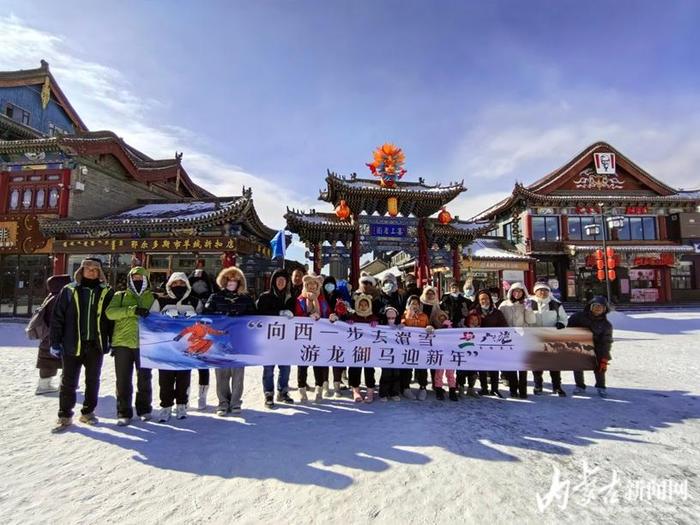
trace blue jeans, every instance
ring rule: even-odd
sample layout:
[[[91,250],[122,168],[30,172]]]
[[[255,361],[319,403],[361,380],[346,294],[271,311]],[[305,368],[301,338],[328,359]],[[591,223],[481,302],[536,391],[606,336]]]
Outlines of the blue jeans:
[[[279,365],[278,368],[279,372],[278,376],[277,387],[277,392],[286,392],[288,389],[288,385],[291,368],[289,365]],[[265,393],[272,393],[274,390],[274,371],[275,365],[268,365],[263,367],[263,389]]]

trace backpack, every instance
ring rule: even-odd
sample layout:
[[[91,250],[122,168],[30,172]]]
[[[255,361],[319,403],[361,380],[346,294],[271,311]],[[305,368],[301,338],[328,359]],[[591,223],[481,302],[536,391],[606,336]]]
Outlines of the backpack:
[[[48,336],[50,332],[50,328],[48,324],[45,320],[45,315],[46,309],[50,302],[55,299],[55,295],[49,295],[34,313],[31,318],[25,329],[25,332],[29,340],[42,340]]]

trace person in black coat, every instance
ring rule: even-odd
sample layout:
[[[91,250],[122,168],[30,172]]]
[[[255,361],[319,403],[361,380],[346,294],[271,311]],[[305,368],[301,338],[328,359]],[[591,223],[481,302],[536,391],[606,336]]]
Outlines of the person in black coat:
[[[216,281],[220,291],[211,295],[205,304],[205,312],[209,313],[232,316],[251,315],[256,313],[255,303],[247,292],[247,284],[245,276],[239,268],[232,266],[222,270],[217,277]],[[244,367],[238,368],[217,368],[215,372],[217,383],[217,395],[219,403],[216,414],[220,416],[224,416],[229,413],[238,414],[241,410],[241,406],[244,382]]]
[[[93,425],[97,423],[94,411],[98,402],[100,377],[104,354],[109,351],[113,324],[104,314],[115,292],[107,285],[100,258],[86,257],[74,275],[74,281],[63,288],[57,298],[53,309],[50,330],[51,355],[62,358],[63,370],[60,387],[58,421],[53,430],[57,432],[63,430],[72,424],[73,410],[76,403],[76,394],[81,368],[85,367],[85,394],[80,418],[81,422]]]
[[[458,284],[455,280],[450,286],[449,293],[443,295],[440,305],[440,309],[448,313],[453,328],[461,327],[464,326],[464,321],[469,311],[473,306],[471,302],[460,293]]]
[[[205,263],[204,259],[198,259],[194,271],[187,277],[192,290],[191,295],[202,301],[204,303],[212,293],[216,292],[217,290],[214,280],[211,276],[205,269]]]
[[[64,287],[72,281],[70,275],[65,274],[63,275],[55,275],[48,278],[46,282],[46,286],[49,293],[42,304],[42,309],[40,322],[43,324],[46,335],[40,342],[38,352],[36,367],[39,371],[39,382],[35,394],[38,395],[58,391],[58,387],[52,384],[52,378],[56,376],[58,371],[62,367],[61,360],[51,355],[50,350],[50,325],[54,306],[58,295]]]
[[[293,317],[294,301],[290,291],[290,278],[288,272],[283,269],[276,269],[272,275],[269,290],[261,294],[257,301],[257,313],[261,315],[280,316],[287,318]],[[295,403],[288,393],[288,385],[291,368],[289,365],[277,365],[279,374],[277,385],[277,401],[289,404]],[[270,408],[274,407],[274,371],[275,365],[264,365],[262,380],[266,406]]]
[[[404,301],[398,290],[398,285],[396,277],[392,273],[388,273],[382,278],[379,295],[375,301],[375,312],[379,317],[381,323],[386,324],[386,309],[390,307],[394,308],[398,313],[398,319],[402,318],[405,308]]]
[[[595,385],[601,397],[607,397],[606,384],[606,374],[608,363],[611,359],[611,350],[613,338],[613,326],[607,318],[609,307],[607,299],[602,296],[595,296],[588,303],[582,312],[574,313],[568,320],[568,327],[578,327],[585,328],[591,331],[593,335],[594,350],[597,358],[597,368],[594,372],[596,381]],[[586,388],[583,371],[574,371],[575,385],[574,394],[580,394],[585,392]]]

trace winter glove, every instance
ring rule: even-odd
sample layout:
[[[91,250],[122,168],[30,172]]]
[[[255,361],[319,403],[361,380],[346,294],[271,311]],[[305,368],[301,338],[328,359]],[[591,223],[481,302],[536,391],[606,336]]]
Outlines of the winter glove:
[[[598,372],[602,373],[607,371],[608,363],[608,359],[606,358],[600,358],[598,364]]]
[[[426,327],[426,332],[429,334],[433,334],[435,330],[433,326],[429,325],[427,326]]]
[[[556,328],[560,330],[565,328],[565,325],[563,323],[559,322],[557,322],[555,326],[556,326]]]
[[[333,323],[334,322],[338,321],[339,317],[334,313],[331,313],[329,317],[329,321]]]
[[[279,316],[282,316],[290,319],[294,317],[294,313],[289,310],[282,310],[279,312]]]
[[[317,313],[315,313],[310,316],[314,321],[318,321],[320,319],[320,315]]]
[[[145,318],[149,316],[150,312],[147,308],[139,307],[138,306],[135,310],[136,315],[141,316],[139,317]]]
[[[57,358],[55,359],[60,359],[62,354],[62,348],[60,347],[51,347],[49,351],[52,357]]]

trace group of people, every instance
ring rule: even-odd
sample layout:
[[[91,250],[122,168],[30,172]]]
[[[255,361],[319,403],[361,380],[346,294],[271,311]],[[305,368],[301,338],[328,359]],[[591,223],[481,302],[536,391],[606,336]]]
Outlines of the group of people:
[[[497,304],[489,290],[472,291],[466,283],[462,294],[456,282],[441,299],[435,286],[419,287],[413,275],[407,275],[402,290],[395,275],[388,273],[379,281],[363,272],[353,292],[345,282],[296,270],[290,276],[284,268],[273,272],[268,290],[255,299],[248,293],[245,275],[235,266],[222,269],[214,280],[204,270],[203,260],[191,275],[174,271],[167,281],[164,294],[151,291],[147,269],[136,265],[128,273],[126,289],[115,293],[108,285],[99,258],[86,257],[71,279],[68,275],[51,277],[46,284],[50,293],[36,317],[47,326],[46,335],[40,343],[37,367],[41,373],[37,393],[56,391],[50,380],[62,367],[58,419],[53,431],[59,432],[72,425],[80,371],[85,369],[85,393],[79,421],[94,425],[104,354],[113,355],[116,375],[117,425],[128,425],[135,415],[142,420],[168,421],[172,415],[181,420],[187,416],[191,378],[191,370],[158,370],[160,410],[152,411],[152,371],[140,365],[139,318],[158,315],[191,317],[201,313],[238,316],[250,314],[320,319],[423,328],[429,331],[454,327],[583,327],[592,331],[598,366],[594,374],[599,395],[606,396],[605,376],[612,342],[612,326],[607,319],[608,305],[604,297],[593,297],[583,311],[568,317],[545,283],[535,284],[532,297],[521,283],[511,285],[504,300]],[[342,397],[347,389],[355,402],[372,403],[377,395],[381,401],[407,399],[426,400],[429,376],[436,399],[458,401],[459,397],[503,396],[498,388],[502,381],[508,385],[512,397],[527,398],[527,371],[473,371],[382,368],[377,387],[374,367],[312,367],[313,389],[309,382],[308,366],[297,366],[297,392],[302,403],[313,393],[317,402],[325,397]],[[217,405],[217,416],[241,413],[245,368],[215,368]],[[291,366],[276,366],[263,366],[262,379],[265,406],[272,408],[275,403],[293,404],[289,385]],[[209,369],[199,369],[198,409],[205,409],[209,385]],[[553,394],[564,397],[560,371],[550,371]],[[533,371],[535,395],[543,394],[543,371]],[[576,394],[586,390],[583,372],[574,372]],[[133,373],[137,374],[135,402],[133,398]],[[365,391],[360,390],[364,375]]]

